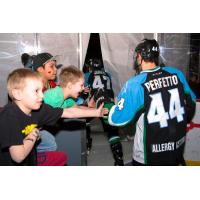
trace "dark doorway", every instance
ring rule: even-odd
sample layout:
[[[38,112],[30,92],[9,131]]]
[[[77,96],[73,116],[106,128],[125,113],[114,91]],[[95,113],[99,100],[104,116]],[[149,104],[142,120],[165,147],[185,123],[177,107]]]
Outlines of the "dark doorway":
[[[192,75],[196,75],[199,80],[199,61],[200,45],[200,34],[196,33],[192,33],[191,35],[190,33],[190,62],[189,67],[190,65],[189,70],[189,77],[194,76]]]
[[[200,50],[200,34],[198,33],[191,33],[190,36],[190,57],[188,77],[189,77],[189,84],[194,93],[196,94],[197,98],[200,98],[200,63],[199,61],[200,57],[199,58]]]
[[[100,42],[100,38],[99,33],[91,33],[90,36],[88,47],[86,55],[84,64],[83,69],[84,74],[87,70],[85,65],[85,61],[86,62],[90,59],[97,58],[102,60],[102,64],[103,63],[102,54]]]

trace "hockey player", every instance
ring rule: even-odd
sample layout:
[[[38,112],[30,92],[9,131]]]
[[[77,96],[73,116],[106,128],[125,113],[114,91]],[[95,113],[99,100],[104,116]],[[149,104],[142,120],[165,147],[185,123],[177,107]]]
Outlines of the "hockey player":
[[[112,83],[110,75],[106,72],[105,71],[102,63],[100,59],[94,58],[96,59],[90,59],[88,64],[90,69],[90,74],[88,78],[88,83],[90,90],[90,97],[94,96],[94,99],[96,103],[96,107],[100,106],[103,101],[104,103],[104,107],[110,109],[114,104],[114,93],[112,87]],[[108,139],[114,159],[115,160],[114,165],[119,166],[124,166],[122,144],[121,146],[120,138],[118,132],[118,128],[110,125],[108,123],[107,118],[103,118],[105,119],[101,119],[102,124],[105,132],[107,132]]]
[[[109,113],[109,122],[111,125],[120,126],[133,122],[136,124],[136,131],[134,139],[133,152],[133,165],[178,165],[183,163],[183,153],[184,149],[187,124],[193,117],[195,110],[195,96],[188,84],[184,75],[180,70],[170,67],[162,67],[158,66],[159,60],[159,46],[156,40],[145,39],[135,49],[136,68],[139,73],[138,75],[131,78],[126,82],[118,96],[118,104],[112,107]]]

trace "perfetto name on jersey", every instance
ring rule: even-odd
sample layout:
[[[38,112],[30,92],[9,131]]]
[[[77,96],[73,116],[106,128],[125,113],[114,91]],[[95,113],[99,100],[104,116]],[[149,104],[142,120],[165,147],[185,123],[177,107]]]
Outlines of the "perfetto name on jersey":
[[[145,83],[144,85],[145,85],[149,92],[152,91],[157,90],[155,89],[159,89],[163,87],[168,87],[176,85],[178,85],[178,79],[176,75],[172,75],[174,76],[170,76],[158,78],[151,80],[150,81]]]

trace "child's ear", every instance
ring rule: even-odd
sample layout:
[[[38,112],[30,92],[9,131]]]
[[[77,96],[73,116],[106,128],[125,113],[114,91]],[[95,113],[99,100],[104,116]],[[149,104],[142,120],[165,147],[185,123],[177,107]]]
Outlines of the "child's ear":
[[[21,91],[18,89],[13,89],[12,92],[12,94],[15,100],[21,100],[22,99],[21,95]]]
[[[38,67],[37,70],[40,74],[41,73],[45,70],[44,69],[41,65],[41,67]]]
[[[72,87],[72,82],[68,82],[66,87],[69,89],[73,88]]]

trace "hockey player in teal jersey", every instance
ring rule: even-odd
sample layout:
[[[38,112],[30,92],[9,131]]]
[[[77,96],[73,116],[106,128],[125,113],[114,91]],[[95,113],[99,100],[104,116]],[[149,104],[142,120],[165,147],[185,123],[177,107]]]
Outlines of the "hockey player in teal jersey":
[[[193,116],[195,111],[195,101],[196,97],[190,88],[183,73],[179,70],[168,66],[162,67],[158,66],[159,60],[159,46],[156,40],[145,39],[135,48],[135,60],[137,75],[131,78],[126,82],[118,96],[118,104],[112,107],[109,113],[109,124],[116,126],[122,126],[132,122],[136,125],[136,129],[133,147],[133,165],[178,165],[183,163],[183,151],[184,151],[187,123],[189,123]]]

